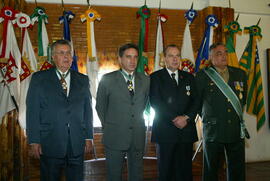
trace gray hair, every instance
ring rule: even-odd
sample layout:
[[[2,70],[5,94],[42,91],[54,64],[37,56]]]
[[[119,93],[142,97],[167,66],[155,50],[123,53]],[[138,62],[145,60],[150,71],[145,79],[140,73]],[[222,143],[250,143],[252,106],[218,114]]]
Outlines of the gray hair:
[[[70,48],[71,50],[71,45],[69,41],[68,40],[60,39],[62,40],[58,40],[54,42],[51,46],[51,55],[53,56],[55,52],[55,47],[58,45],[68,45]]]

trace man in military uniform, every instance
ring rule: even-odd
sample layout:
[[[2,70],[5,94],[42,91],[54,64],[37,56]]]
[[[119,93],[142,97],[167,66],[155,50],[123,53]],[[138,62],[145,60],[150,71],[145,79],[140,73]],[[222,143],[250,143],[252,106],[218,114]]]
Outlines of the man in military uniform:
[[[209,67],[197,73],[196,78],[196,82],[198,90],[198,98],[201,102],[201,108],[200,113],[202,117],[203,127],[204,158],[203,165],[203,181],[218,181],[218,168],[221,164],[219,162],[220,154],[225,150],[228,172],[227,176],[229,181],[245,181],[245,148],[244,139],[246,131],[244,122],[242,118],[243,109],[246,99],[247,85],[245,72],[240,69],[228,66],[227,59],[227,50],[223,43],[216,43],[211,46],[209,56],[212,66]]]

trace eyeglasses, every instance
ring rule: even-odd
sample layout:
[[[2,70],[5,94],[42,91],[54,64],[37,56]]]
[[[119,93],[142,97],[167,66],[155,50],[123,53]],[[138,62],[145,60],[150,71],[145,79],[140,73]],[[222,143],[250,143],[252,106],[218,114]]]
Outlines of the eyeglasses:
[[[65,51],[58,51],[60,52],[55,52],[55,54],[57,54],[61,56],[66,56],[70,57],[72,55],[71,51],[63,52]]]

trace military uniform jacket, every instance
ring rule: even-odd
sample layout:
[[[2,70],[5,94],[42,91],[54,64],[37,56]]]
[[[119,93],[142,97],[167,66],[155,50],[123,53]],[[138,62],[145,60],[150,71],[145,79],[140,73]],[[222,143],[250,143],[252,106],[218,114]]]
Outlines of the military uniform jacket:
[[[151,74],[150,78],[150,102],[155,111],[155,116],[153,125],[152,130],[152,142],[165,143],[190,142],[197,142],[197,134],[194,120],[196,116],[199,103],[196,94],[197,93],[196,88],[194,77],[190,74],[186,72],[178,70],[178,83],[177,88],[174,84],[173,81],[166,68],[165,68]],[[177,128],[172,121],[175,117],[182,115],[189,115],[190,120],[185,128],[181,129]]]
[[[203,127],[203,134],[204,140],[210,142],[215,141],[223,143],[230,143],[235,142],[240,140],[240,121],[239,117],[230,102],[215,84],[206,74],[204,71],[201,71],[196,74],[196,82],[198,90],[198,99],[200,99],[201,108],[200,113],[202,117]],[[243,108],[244,104],[245,106],[247,87],[246,76],[245,72],[240,69],[228,66],[229,78],[228,84],[237,96],[241,103]]]
[[[143,115],[148,99],[149,91],[149,77],[148,77],[142,73],[135,72],[135,92],[133,97],[131,97],[126,81],[121,72],[119,70],[104,75],[98,86],[96,108],[97,112],[102,124],[103,134],[103,143],[108,147],[112,149],[121,150],[125,150],[129,148],[132,143],[137,148],[135,149],[143,150],[145,145],[145,130],[146,132],[145,121]]]

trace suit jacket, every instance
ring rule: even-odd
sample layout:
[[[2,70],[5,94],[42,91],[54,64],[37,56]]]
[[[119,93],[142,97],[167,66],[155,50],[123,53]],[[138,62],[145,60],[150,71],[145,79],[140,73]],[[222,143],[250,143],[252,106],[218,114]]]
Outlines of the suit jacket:
[[[155,111],[155,116],[153,125],[152,130],[152,142],[165,143],[188,142],[193,142],[197,141],[197,134],[194,120],[197,114],[198,103],[196,96],[196,88],[194,78],[191,74],[178,70],[178,85],[179,86],[175,87],[173,81],[166,68],[165,68],[151,74],[150,95],[150,102]],[[190,120],[185,128],[181,129],[177,128],[171,121],[176,117],[181,115],[186,115],[190,117]]]
[[[143,117],[143,113],[148,99],[149,89],[149,78],[145,75],[141,73],[135,72],[135,93],[132,99],[128,90],[126,81],[119,70],[104,75],[98,86],[96,108],[97,112],[102,124],[103,132],[103,141],[104,145],[113,149],[122,150],[128,149],[133,139],[136,148],[143,150],[145,141],[145,122]]]
[[[220,90],[214,83],[206,74],[204,71],[202,71],[197,73],[196,77],[196,81],[198,90],[198,99],[200,99],[201,109],[200,113],[202,116],[203,128],[203,132],[204,140],[211,142],[216,141],[220,142],[227,143],[235,142],[240,140],[240,121],[238,116],[230,102]],[[246,99],[247,85],[245,72],[240,69],[228,66],[229,75],[229,79],[228,84],[238,97],[243,107],[245,103]],[[242,85],[241,87],[242,91],[241,92],[238,85]]]
[[[68,98],[64,92],[59,79],[57,76],[55,67],[45,71],[40,71],[33,74],[27,96],[26,105],[27,105],[26,122],[26,129],[29,143],[37,143],[41,144],[43,155],[62,158],[66,155],[68,140],[70,135],[72,149],[74,156],[82,154],[84,151],[85,143],[85,139],[93,139],[92,124],[92,118],[91,97],[89,89],[89,81],[87,76],[74,71],[70,70],[70,90]]]

